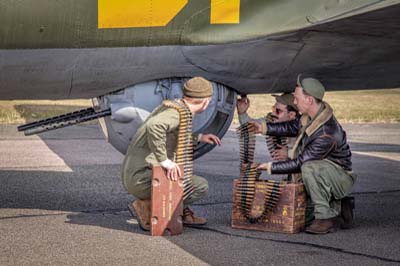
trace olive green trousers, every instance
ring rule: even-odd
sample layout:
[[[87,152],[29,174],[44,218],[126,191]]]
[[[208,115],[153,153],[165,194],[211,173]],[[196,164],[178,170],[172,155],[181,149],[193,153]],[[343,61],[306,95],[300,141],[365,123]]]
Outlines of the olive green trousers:
[[[356,179],[355,175],[348,172],[336,164],[328,160],[317,160],[315,161],[307,161],[301,166],[302,177],[309,199],[307,203],[306,218],[306,223],[314,217],[317,219],[326,219],[335,217],[339,215],[341,210],[341,199],[350,194]]]
[[[151,168],[149,168],[142,171],[139,171],[134,174],[135,175],[123,177],[123,183],[126,189],[130,194],[139,199],[150,199],[151,197],[152,172]],[[194,190],[188,198],[183,201],[184,207],[188,206],[201,199],[207,194],[208,190],[208,181],[202,177],[194,175],[192,177],[192,183],[194,187]]]

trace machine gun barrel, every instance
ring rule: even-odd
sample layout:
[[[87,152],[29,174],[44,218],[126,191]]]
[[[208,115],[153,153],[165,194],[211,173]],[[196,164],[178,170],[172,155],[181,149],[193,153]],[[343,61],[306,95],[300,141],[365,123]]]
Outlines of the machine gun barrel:
[[[94,108],[89,108],[73,112],[34,122],[25,124],[18,127],[18,131],[23,131],[26,136],[40,133],[69,126],[89,121],[103,117],[111,115],[111,109],[102,110],[97,112]]]
[[[28,129],[44,125],[50,122],[62,121],[68,119],[72,119],[75,117],[93,113],[95,112],[94,108],[90,108],[84,109],[77,111],[49,118],[42,120],[29,123],[19,126],[18,127],[18,131],[24,131]]]

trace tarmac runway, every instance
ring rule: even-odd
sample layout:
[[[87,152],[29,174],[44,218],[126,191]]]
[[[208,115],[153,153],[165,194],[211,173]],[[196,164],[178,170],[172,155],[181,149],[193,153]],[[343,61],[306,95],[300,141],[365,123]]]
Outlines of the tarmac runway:
[[[193,207],[195,212],[208,218],[207,226],[199,228],[185,228],[182,235],[170,237],[151,237],[147,232],[141,231],[135,219],[131,217],[125,206],[134,199],[122,188],[120,173],[123,156],[105,141],[97,125],[76,126],[42,134],[38,136],[26,137],[16,132],[16,125],[0,126],[0,265],[213,265],[400,265],[400,124],[344,124],[353,153],[353,169],[359,177],[352,193],[356,200],[356,227],[349,230],[340,230],[335,233],[319,236],[302,233],[292,235],[233,229],[231,225],[232,180],[238,177],[239,156],[237,138],[232,130],[222,139],[222,146],[218,147],[195,162],[195,174],[206,177],[210,188],[208,196]],[[258,149],[257,161],[267,161],[269,157],[264,149]],[[258,140],[263,147],[264,140],[260,136]]]

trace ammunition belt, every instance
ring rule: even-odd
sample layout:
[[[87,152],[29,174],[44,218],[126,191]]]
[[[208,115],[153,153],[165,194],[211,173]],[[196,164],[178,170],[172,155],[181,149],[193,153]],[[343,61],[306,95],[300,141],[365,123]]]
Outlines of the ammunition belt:
[[[176,156],[175,163],[183,165],[184,170],[183,177],[184,190],[183,195],[183,200],[187,199],[194,191],[194,187],[192,182],[193,170],[193,149],[192,126],[192,114],[189,108],[185,105],[183,101],[175,100],[173,101],[167,100],[163,102],[164,106],[176,109],[179,113],[180,117],[180,122],[178,131],[178,135],[176,152]]]
[[[286,137],[282,137],[266,135],[265,137],[267,146],[267,148],[271,156],[275,151],[277,147],[278,144],[281,145],[287,146],[288,142],[288,138]],[[265,118],[266,122],[268,123],[272,123],[272,116],[270,112]]]
[[[243,216],[251,223],[257,223],[262,221],[272,212],[278,201],[281,193],[281,188],[286,182],[270,180],[260,180],[261,171],[257,169],[257,165],[254,164],[254,157],[256,138],[255,128],[250,123],[246,123],[237,128],[237,134],[239,138],[240,150],[240,176],[236,192],[236,199],[239,199],[240,210]],[[264,182],[263,185],[264,202],[261,214],[253,215],[252,212],[253,203],[255,198],[256,190],[256,182]]]

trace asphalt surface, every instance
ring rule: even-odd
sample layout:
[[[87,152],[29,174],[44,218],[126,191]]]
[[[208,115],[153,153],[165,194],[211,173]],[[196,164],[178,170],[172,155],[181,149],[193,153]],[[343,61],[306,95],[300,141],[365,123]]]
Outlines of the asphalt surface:
[[[201,228],[185,228],[182,235],[171,237],[152,237],[140,230],[135,219],[131,217],[126,207],[133,198],[123,190],[120,177],[120,170],[123,157],[105,141],[97,125],[77,126],[46,133],[40,136],[26,137],[16,132],[16,126],[0,126],[0,265],[212,265],[400,265],[400,124],[365,124],[361,125],[344,125],[353,153],[354,171],[359,175],[353,193],[356,199],[356,227],[349,230],[340,230],[332,234],[318,236],[301,233],[293,235],[231,229],[232,180],[238,177],[238,143],[232,130],[222,140],[222,145],[195,162],[195,173],[208,179],[210,187],[209,195],[193,207],[196,213],[207,216],[208,224]],[[256,156],[260,162],[268,159],[268,154],[260,148]],[[259,138],[259,144],[263,147],[263,139]]]

